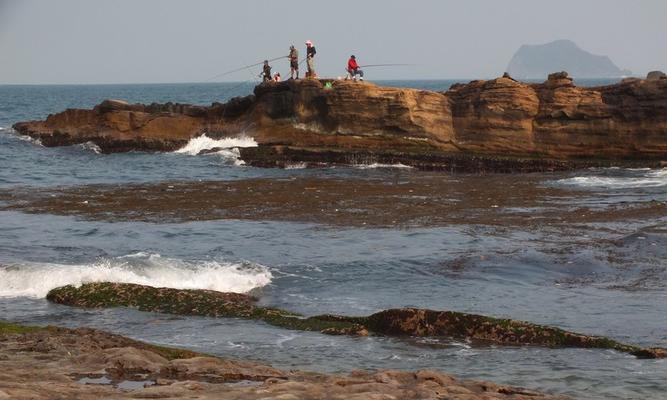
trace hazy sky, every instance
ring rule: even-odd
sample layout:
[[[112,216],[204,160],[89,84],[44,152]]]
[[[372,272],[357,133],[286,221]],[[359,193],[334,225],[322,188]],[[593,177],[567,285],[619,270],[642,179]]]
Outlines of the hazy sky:
[[[667,0],[566,0],[552,1],[530,0],[376,0],[340,1],[300,0],[274,1],[254,0],[232,1],[196,0],[0,0],[0,83],[124,83],[147,82],[199,82],[230,69],[287,54],[289,45],[293,43],[304,53],[304,40],[313,39],[318,50],[318,73],[328,76],[341,75],[348,56],[355,53],[362,64],[393,63],[413,63],[417,66],[366,70],[371,79],[450,78],[487,78],[502,75],[514,52],[523,44],[538,44],[560,39],[571,39],[587,51],[608,56],[620,67],[641,75],[652,69],[667,69]],[[241,81],[253,78],[247,70],[227,76],[221,80]],[[287,73],[287,61],[274,64],[274,70]]]

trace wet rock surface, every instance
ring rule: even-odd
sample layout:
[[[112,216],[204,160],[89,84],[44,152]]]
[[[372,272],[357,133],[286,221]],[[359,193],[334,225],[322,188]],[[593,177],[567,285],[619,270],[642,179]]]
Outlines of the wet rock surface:
[[[482,224],[492,226],[521,226],[529,229],[554,225],[570,227],[574,224],[621,221],[630,219],[657,220],[667,213],[667,204],[661,201],[621,203],[604,207],[585,205],[586,193],[544,185],[544,175],[524,175],[520,180],[508,175],[459,176],[396,173],[395,177],[386,180],[318,178],[252,179],[222,182],[170,182],[151,184],[95,185],[66,188],[18,188],[0,191],[0,210],[14,210],[26,212],[77,216],[86,219],[108,221],[144,221],[161,223],[226,219],[290,221],[346,226],[378,227],[391,226],[441,226],[453,224]],[[549,175],[554,180],[559,176]]]
[[[27,333],[8,332],[0,323],[0,398],[45,400],[49,399],[125,399],[148,398],[168,399],[185,398],[212,399],[426,399],[564,399],[565,397],[550,396],[525,389],[477,381],[465,381],[434,371],[403,372],[399,371],[356,371],[346,375],[332,375],[298,371],[282,371],[257,363],[216,358],[183,350],[162,348],[98,330],[83,328],[76,329],[54,328],[32,329]]]
[[[627,80],[615,85],[593,88],[578,88],[564,72],[553,74],[542,84],[525,84],[506,77],[457,85],[443,93],[411,89],[381,87],[368,83],[344,81],[308,80],[263,84],[256,88],[254,95],[234,99],[225,104],[215,103],[208,107],[179,104],[129,104],[116,100],[104,102],[91,110],[73,109],[51,115],[44,121],[23,122],[14,125],[15,131],[40,140],[44,146],[59,146],[93,142],[105,153],[134,150],[171,151],[184,146],[188,140],[205,133],[214,138],[250,135],[259,143],[259,149],[244,149],[241,156],[250,164],[260,166],[283,166],[288,162],[348,163],[356,157],[374,157],[380,160],[394,160],[423,169],[478,171],[539,171],[595,165],[622,164],[630,160],[644,166],[654,166],[667,157],[667,79]]]
[[[422,337],[448,337],[504,345],[537,345],[551,347],[571,347],[611,349],[632,354],[642,358],[662,358],[667,354],[667,350],[656,348],[646,349],[620,343],[608,338],[578,334],[551,327],[525,322],[450,311],[439,311],[410,308],[384,310],[369,316],[357,317],[326,315],[306,317],[282,310],[251,305],[248,296],[230,293],[222,293],[206,290],[185,290],[116,283],[89,283],[79,287],[67,286],[51,290],[46,297],[49,301],[66,305],[90,308],[128,306],[144,311],[215,317],[232,317],[261,320],[272,325],[294,330],[319,331],[325,334],[365,336],[369,334]]]

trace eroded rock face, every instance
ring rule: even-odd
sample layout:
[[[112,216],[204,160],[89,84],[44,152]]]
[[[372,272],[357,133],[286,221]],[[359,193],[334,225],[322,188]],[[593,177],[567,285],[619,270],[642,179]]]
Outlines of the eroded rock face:
[[[93,141],[104,153],[133,150],[168,151],[181,147],[190,139],[205,133],[212,137],[253,136],[261,148],[245,152],[251,163],[264,166],[281,165],[272,154],[283,152],[296,162],[306,152],[320,156],[325,163],[329,154],[343,154],[336,159],[345,163],[345,155],[362,154],[386,159],[392,156],[410,164],[447,168],[450,155],[476,156],[484,160],[500,156],[544,161],[581,159],[618,161],[633,159],[650,166],[667,158],[667,79],[629,79],[615,85],[593,88],[576,87],[566,72],[552,74],[543,84],[525,84],[507,77],[456,85],[444,93],[411,89],[379,87],[370,83],[346,81],[304,80],[262,84],[256,87],[254,95],[234,99],[226,104],[215,103],[209,107],[174,104],[131,105],[117,100],[106,101],[91,110],[69,110],[50,116],[44,121],[18,123],[14,127],[18,132],[40,140],[48,147]],[[262,163],[264,154],[269,161]]]
[[[46,299],[61,304],[83,307],[113,307],[122,306],[133,307],[143,311],[215,317],[232,317],[261,320],[270,324],[288,329],[311,331],[319,331],[325,334],[366,336],[370,333],[394,336],[447,337],[507,345],[536,345],[552,347],[568,347],[612,349],[633,354],[642,358],[665,358],[667,350],[658,348],[643,349],[639,347],[620,343],[604,337],[584,335],[566,331],[557,328],[518,321],[457,312],[409,308],[385,310],[365,317],[353,317],[333,315],[320,315],[308,317],[278,309],[255,306],[251,297],[242,294],[224,293],[207,290],[183,290],[117,283],[89,283],[77,288],[70,286],[55,289],[49,292]]]

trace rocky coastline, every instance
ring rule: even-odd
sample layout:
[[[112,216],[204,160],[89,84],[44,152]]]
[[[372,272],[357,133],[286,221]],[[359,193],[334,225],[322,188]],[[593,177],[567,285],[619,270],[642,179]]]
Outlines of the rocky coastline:
[[[508,76],[455,85],[445,92],[375,86],[371,83],[312,79],[260,84],[252,95],[206,106],[179,104],[130,104],[117,100],[106,100],[91,110],[73,109],[47,116],[46,120],[16,123],[13,128],[19,133],[39,140],[45,146],[63,146],[92,142],[104,153],[134,151],[173,151],[184,146],[192,139],[204,134],[212,138],[251,136],[259,146],[240,149],[241,159],[253,166],[282,167],[299,161],[316,167],[325,164],[351,164],[360,159],[386,163],[400,163],[427,170],[482,172],[521,172],[563,170],[594,166],[624,165],[650,167],[661,167],[667,159],[667,79],[653,76],[648,79],[627,79],[617,84],[591,88],[577,87],[565,72],[553,74],[542,84],[521,83]]]
[[[542,394],[531,390],[480,381],[461,380],[445,374],[426,370],[411,372],[386,370],[382,371],[354,371],[346,375],[325,374],[295,370],[285,371],[255,362],[224,359],[190,351],[152,345],[117,335],[89,328],[70,329],[58,327],[28,327],[0,321],[0,399],[33,400],[74,399],[179,399],[183,398],[264,400],[325,399],[339,400],[386,399],[447,399],[474,400],[509,399],[563,400],[567,397]]]

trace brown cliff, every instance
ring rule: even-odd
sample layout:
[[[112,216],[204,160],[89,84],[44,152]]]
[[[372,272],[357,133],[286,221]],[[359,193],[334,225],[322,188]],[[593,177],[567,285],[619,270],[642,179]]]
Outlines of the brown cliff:
[[[347,81],[305,80],[264,84],[256,87],[254,95],[234,99],[225,104],[215,103],[209,107],[174,104],[131,105],[120,101],[106,101],[91,110],[69,110],[50,116],[44,121],[18,123],[14,127],[18,132],[40,140],[46,146],[67,145],[92,141],[105,153],[133,150],[170,151],[184,146],[189,139],[204,134],[215,138],[244,135],[252,136],[261,146],[241,150],[242,158],[255,165],[280,166],[291,161],[353,163],[360,158],[377,162],[400,162],[426,169],[477,169],[512,170],[560,169],[578,165],[631,162],[654,167],[667,158],[667,79],[649,80],[629,79],[614,85],[591,88],[576,87],[566,73],[557,73],[541,84],[525,84],[507,77],[455,85],[445,93],[411,89],[380,87],[372,84]]]

